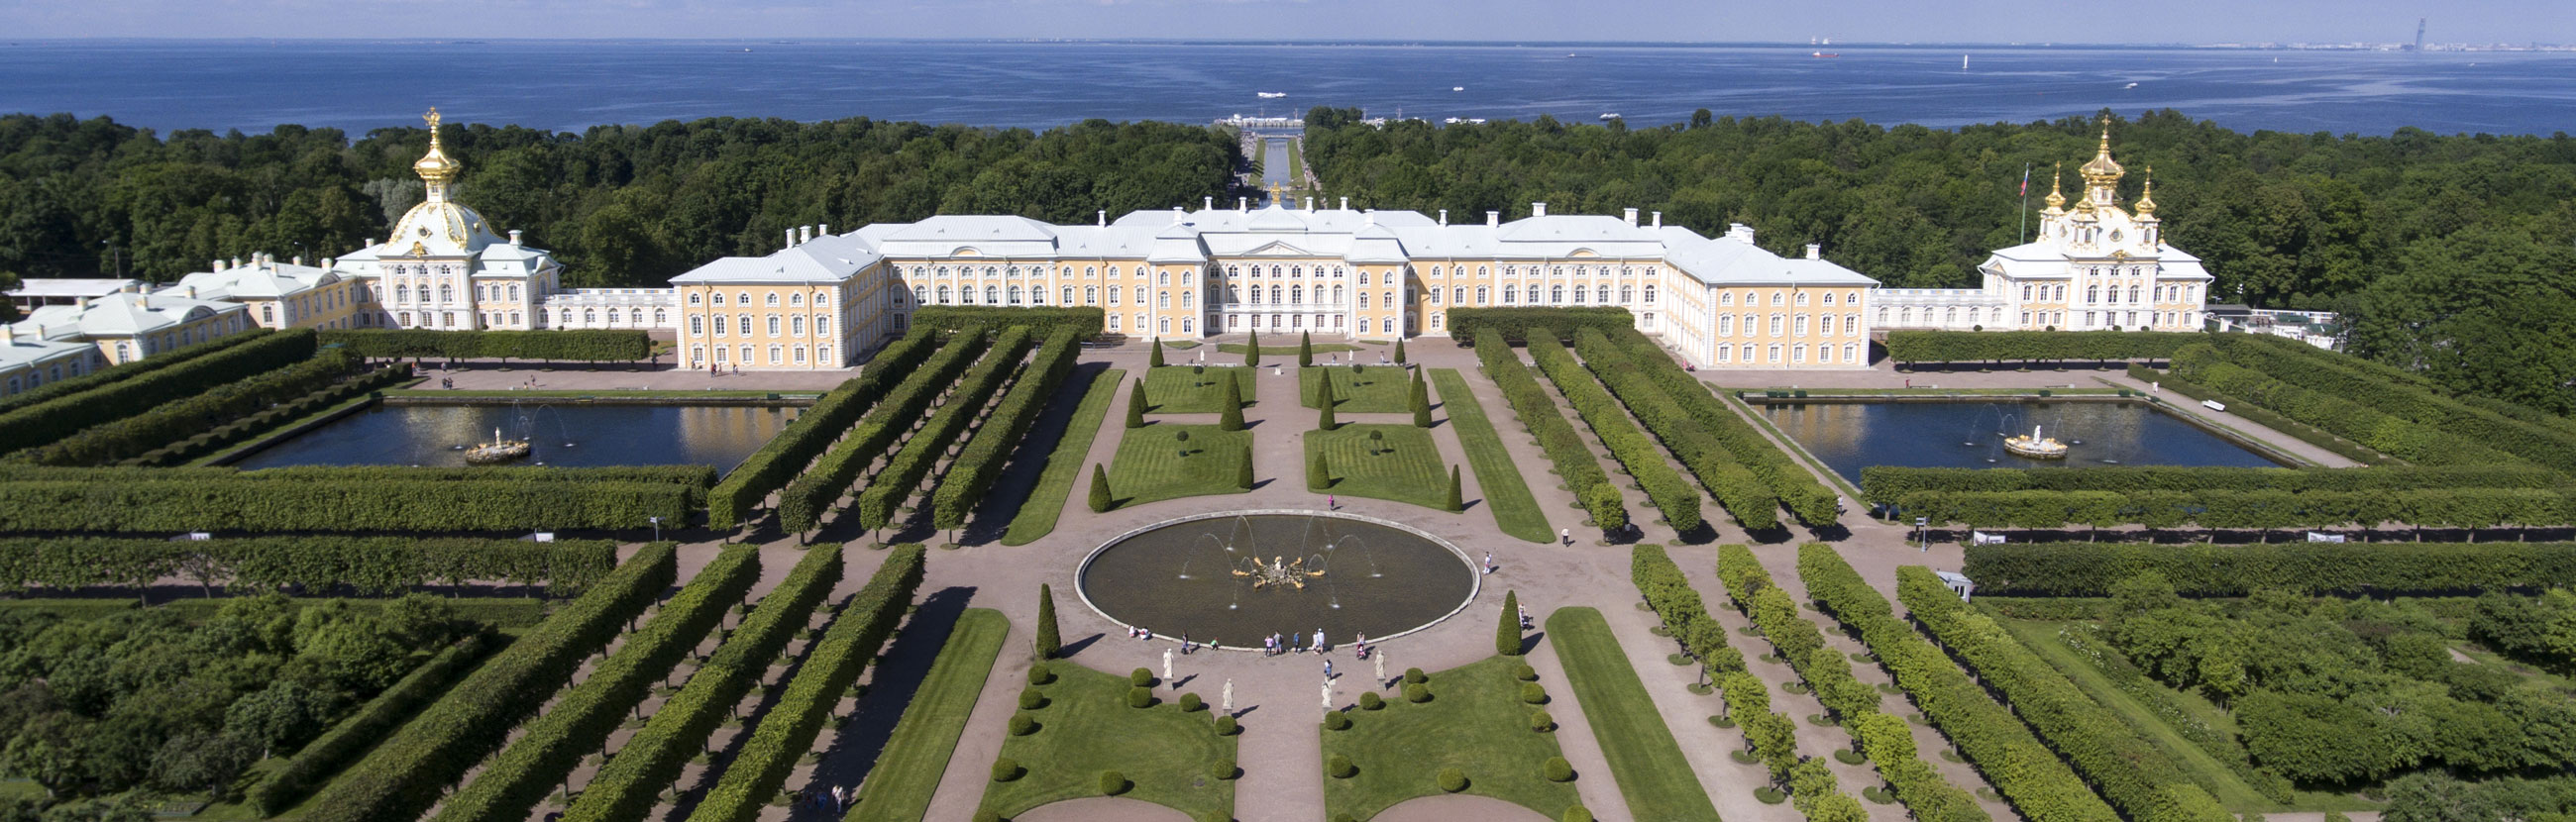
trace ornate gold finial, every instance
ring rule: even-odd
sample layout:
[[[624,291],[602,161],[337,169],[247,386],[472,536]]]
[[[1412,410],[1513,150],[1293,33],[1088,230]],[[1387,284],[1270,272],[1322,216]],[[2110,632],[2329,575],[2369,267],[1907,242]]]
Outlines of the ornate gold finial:
[[[2053,165],[2051,180],[2051,190],[2045,200],[2049,213],[2060,213],[2066,201],[2062,194],[2062,162]]]
[[[2142,218],[2153,214],[2157,207],[2152,198],[2152,165],[2144,168],[2145,178],[2144,191],[2140,199],[2134,203],[2133,208]]]
[[[2114,187],[2125,172],[2124,168],[2112,159],[2109,138],[2110,118],[2106,113],[2102,120],[2102,131],[2096,157],[2078,170],[2086,179],[2089,188],[2098,187]]]
[[[430,134],[430,144],[426,153],[414,166],[416,172],[428,185],[428,196],[434,200],[444,199],[446,185],[454,179],[461,170],[461,164],[444,154],[439,131],[442,118],[439,112],[433,107],[423,117]]]

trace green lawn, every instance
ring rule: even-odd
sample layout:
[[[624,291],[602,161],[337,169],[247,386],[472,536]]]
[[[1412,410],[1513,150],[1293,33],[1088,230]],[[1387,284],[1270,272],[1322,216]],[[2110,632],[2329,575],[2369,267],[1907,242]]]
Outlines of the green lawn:
[[[1643,820],[1702,820],[1720,822],[1718,814],[1600,613],[1589,606],[1558,609],[1546,620],[1547,635],[1569,677],[1571,690],[1578,701],[1634,817]]]
[[[1405,424],[1344,424],[1334,431],[1308,430],[1304,439],[1308,467],[1312,468],[1313,456],[1320,451],[1327,459],[1331,480],[1309,474],[1306,487],[1319,493],[1390,500],[1446,510],[1449,464],[1443,460],[1428,430]],[[1371,440],[1371,433],[1383,434],[1383,440]]]
[[[1507,534],[1533,543],[1549,543],[1554,540],[1543,510],[1534,497],[1516,464],[1512,461],[1497,430],[1460,374],[1455,369],[1434,369],[1428,374],[1482,489],[1485,507],[1492,513],[1499,528]]]
[[[1124,372],[1119,369],[1108,369],[1097,376],[1073,414],[1061,439],[1053,451],[1028,499],[1014,517],[1001,541],[1005,545],[1024,545],[1046,536],[1054,528],[1074,484],[1087,475],[1084,460],[1122,383]]]
[[[1264,356],[1282,355],[1293,358],[1281,364],[1293,364],[1293,359],[1300,348],[1294,344],[1288,345],[1264,345],[1260,347]],[[1339,343],[1318,343],[1311,346],[1312,353],[1319,354],[1348,352],[1359,350],[1357,346]],[[1240,355],[1248,352],[1251,346],[1241,343],[1223,343],[1216,346],[1220,352]]]
[[[1557,819],[1579,799],[1573,782],[1550,782],[1540,775],[1544,761],[1562,754],[1554,732],[1532,731],[1527,718],[1543,707],[1522,703],[1514,671],[1524,662],[1520,658],[1498,656],[1429,676],[1428,684],[1434,698],[1426,703],[1408,703],[1393,692],[1382,692],[1386,707],[1376,711],[1346,709],[1354,724],[1342,731],[1321,730],[1323,756],[1346,755],[1358,769],[1351,778],[1326,778],[1327,814],[1345,813],[1363,821],[1404,800],[1441,794],[1435,778],[1441,768],[1457,767],[1470,778],[1465,793],[1497,798]]]
[[[1233,366],[1206,366],[1203,373],[1193,373],[1197,366],[1171,365],[1150,369],[1144,380],[1150,413],[1221,413],[1224,395],[1222,380],[1230,373],[1238,382],[1241,395],[1247,405],[1257,402],[1255,369]]]
[[[1411,410],[1408,402],[1411,376],[1409,370],[1399,366],[1363,366],[1357,369],[1346,365],[1331,367],[1320,366],[1300,369],[1299,378],[1302,406],[1320,409],[1318,386],[1323,379],[1331,378],[1338,413],[1407,413]]]
[[[1007,634],[1009,620],[996,610],[977,608],[964,611],[864,781],[867,790],[846,820],[850,822],[918,822],[923,819]]]
[[[1235,756],[1238,738],[1215,734],[1212,709],[1184,713],[1168,688],[1156,688],[1159,704],[1142,710],[1124,702],[1130,686],[1125,678],[1102,673],[1065,660],[1050,664],[1058,679],[1040,689],[1049,701],[1044,707],[1026,712],[1040,724],[1032,735],[1006,737],[1000,756],[1016,761],[1027,772],[1008,782],[989,782],[981,806],[1009,818],[1050,802],[1101,795],[1101,772],[1115,769],[1134,785],[1123,796],[1170,807],[1204,822],[1224,822],[1234,817],[1234,781],[1215,778],[1214,765]],[[994,717],[989,731],[1000,731],[1005,718]]]
[[[1124,435],[1108,473],[1112,496],[1120,507],[1190,496],[1245,493],[1250,490],[1236,485],[1240,465],[1251,460],[1252,431],[1223,432],[1214,424],[1184,424],[1162,423],[1123,431]],[[1179,432],[1189,433],[1186,444],[1175,439]]]

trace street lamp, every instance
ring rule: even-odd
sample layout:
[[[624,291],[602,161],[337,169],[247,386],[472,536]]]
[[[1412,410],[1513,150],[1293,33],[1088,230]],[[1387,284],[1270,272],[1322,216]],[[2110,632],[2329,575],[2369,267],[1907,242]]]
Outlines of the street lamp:
[[[1918,540],[1921,546],[1920,552],[1928,553],[1928,534],[1926,530],[1928,525],[1928,517],[1917,516],[1914,523],[1918,531]]]

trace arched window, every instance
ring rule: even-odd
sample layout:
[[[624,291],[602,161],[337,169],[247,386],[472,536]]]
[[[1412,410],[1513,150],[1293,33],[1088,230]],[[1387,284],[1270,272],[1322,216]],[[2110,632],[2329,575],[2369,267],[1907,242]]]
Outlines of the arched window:
[[[1597,302],[1604,303],[1610,303],[1611,287],[1607,285],[1599,285],[1596,291]]]
[[[826,314],[816,314],[813,318],[813,326],[817,337],[829,337],[831,330]],[[818,352],[818,358],[822,356]]]
[[[1182,317],[1181,329],[1183,333],[1194,333],[1194,323],[1192,318]]]
[[[1834,316],[1830,314],[1823,314],[1818,317],[1819,326],[1818,331],[1819,335],[1824,336],[1829,336],[1833,334],[1834,322]]]
[[[454,290],[452,285],[448,284],[441,284],[438,288],[439,302],[446,303],[453,302],[454,298]]]
[[[916,285],[914,288],[914,298],[917,304],[930,304],[930,295],[929,286],[925,285]]]
[[[1652,305],[1656,304],[1657,298],[1657,287],[1650,283],[1644,286],[1644,304],[1648,305]]]
[[[1632,302],[1634,297],[1633,287],[1622,285],[1619,290],[1619,302],[1623,304]],[[1605,302],[1608,302],[1605,296]]]
[[[2022,289],[2021,299],[2025,301],[2029,301],[2033,299],[2033,286],[2025,284]]]
[[[667,325],[666,310],[656,308],[653,314],[653,321],[656,326]],[[513,319],[513,323],[517,322],[516,314],[514,312]]]
[[[2139,287],[2132,285],[2128,290],[2128,302],[2135,303],[2139,301],[2140,291]]]
[[[1846,313],[1844,317],[1845,335],[1857,334],[1860,330],[1859,313]],[[1998,322],[2000,322],[2000,309],[1996,309]]]
[[[1168,316],[1160,319],[1158,326],[1158,333],[1169,333],[1171,330],[1171,320]]]
[[[1467,290],[1465,286],[1455,286],[1452,292],[1452,305],[1462,305],[1466,303],[1467,299]]]
[[[1506,305],[1516,304],[1517,296],[1517,287],[1508,285],[1502,289],[1502,303]]]
[[[1015,305],[1020,304],[1023,295],[1021,286],[1013,285],[1008,288],[1008,304]]]
[[[508,299],[515,302],[521,299],[521,288],[518,284],[513,284],[508,287]]]
[[[1771,296],[1771,305],[1775,307],[1783,305],[1784,301],[1784,294],[1780,292],[1773,292]]]
[[[1000,296],[1000,290],[998,286],[990,285],[984,286],[984,299],[987,304],[997,305],[1001,303]]]
[[[1395,321],[1393,317],[1383,318],[1381,325],[1383,333],[1393,333],[1395,330]]]
[[[1291,287],[1290,292],[1290,302],[1293,304],[1302,304],[1306,301],[1303,295],[1303,287],[1301,285]]]
[[[1736,303],[1734,296],[1731,292],[1721,293],[1719,304],[1722,306],[1732,306]]]
[[[1098,286],[1084,286],[1083,305],[1098,305]]]
[[[775,314],[767,315],[765,323],[767,334],[772,337],[780,336],[780,317]]]
[[[1166,270],[1157,271],[1157,285],[1170,285],[1170,272]]]
[[[1181,306],[1186,309],[1194,307],[1194,300],[1193,293],[1185,291],[1181,294]]]
[[[2100,288],[2096,286],[2087,288],[2087,304],[2097,304],[2100,300]]]
[[[583,324],[589,325],[597,323],[597,313],[595,309],[585,309],[583,313]]]
[[[742,336],[748,336],[752,335],[752,316],[747,314],[738,314],[736,324],[738,334]]]
[[[1143,286],[1135,286],[1133,289],[1134,304],[1141,306],[1146,303],[1146,288]]]
[[[748,292],[740,292],[737,296],[737,305],[748,306],[752,304],[752,300]],[[749,359],[747,355],[744,359]]]
[[[804,325],[804,316],[800,314],[789,316],[790,334],[794,336],[803,336],[805,332]]]
[[[1171,299],[1169,291],[1159,291],[1157,294],[1157,308],[1170,308]]]
[[[1556,286],[1551,286],[1549,293],[1549,304],[1563,304],[1565,300],[1564,295],[1564,288],[1561,284]]]
[[[802,307],[803,303],[803,293],[796,293],[790,294],[788,304],[793,307]]]
[[[1071,286],[1064,286],[1061,291],[1061,299],[1060,304],[1065,305],[1071,305],[1075,303],[1075,289]]]
[[[1489,287],[1480,285],[1476,287],[1476,298],[1475,305],[1480,306],[1488,305],[1489,299]]]
[[[1733,334],[1734,323],[1732,315],[1718,315],[1718,329],[1717,334],[1720,336],[1729,336]]]

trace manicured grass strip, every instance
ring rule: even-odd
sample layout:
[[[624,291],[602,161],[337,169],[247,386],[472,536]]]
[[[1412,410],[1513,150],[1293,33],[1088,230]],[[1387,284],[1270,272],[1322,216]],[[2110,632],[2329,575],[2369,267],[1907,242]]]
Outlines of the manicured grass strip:
[[[1001,541],[1005,545],[1025,545],[1049,534],[1056,525],[1071,489],[1083,475],[1084,461],[1103,423],[1126,373],[1120,369],[1107,369],[1096,376],[1073,414],[1029,496],[1015,516]]]
[[[1037,688],[1047,700],[1044,707],[1023,712],[1039,724],[1034,734],[1006,737],[1000,756],[1026,770],[1009,781],[988,783],[981,806],[1007,819],[1050,802],[1101,795],[1102,772],[1115,770],[1132,784],[1121,796],[1174,808],[1201,822],[1227,822],[1235,812],[1235,781],[1216,777],[1216,766],[1234,763],[1239,737],[1216,735],[1211,709],[1184,712],[1168,688],[1156,688],[1154,705],[1141,709],[1128,706],[1129,680],[1062,660],[1048,665],[1057,679]],[[1001,718],[997,717],[980,733],[1000,730]]]
[[[1318,343],[1312,345],[1311,351],[1316,354],[1339,353],[1360,350],[1357,346],[1337,343]],[[1293,357],[1299,352],[1299,345],[1263,345],[1260,350],[1264,356],[1281,355]],[[1222,343],[1217,346],[1217,350],[1224,353],[1237,354],[1249,353],[1249,346],[1241,343]]]
[[[1499,528],[1508,535],[1535,543],[1551,543],[1553,536],[1543,512],[1480,403],[1455,369],[1432,369],[1429,375],[1481,487],[1486,508],[1492,513]]]
[[[1447,466],[1428,431],[1408,424],[1346,424],[1333,431],[1307,431],[1304,440],[1309,489],[1319,493],[1390,500],[1447,511]],[[1311,474],[1319,453],[1324,459],[1329,478]],[[1382,435],[1383,439],[1371,439],[1372,434]]]
[[[1562,608],[1550,615],[1545,625],[1551,643],[1559,655],[1573,690],[1635,819],[1719,821],[1718,814],[1600,613],[1589,607]]]
[[[1247,405],[1256,404],[1257,369],[1237,366],[1200,366],[1171,365],[1148,369],[1144,382],[1149,406],[1147,412],[1157,414],[1194,413],[1221,414],[1224,400],[1223,381],[1229,374],[1238,381],[1241,397]]]
[[[1250,490],[1237,483],[1242,466],[1251,460],[1252,430],[1225,432],[1214,424],[1188,425],[1166,423],[1126,430],[1109,471],[1109,483],[1117,508],[1188,496],[1244,493]],[[1190,436],[1185,443],[1176,438],[1184,431]]]
[[[978,608],[964,611],[866,778],[866,790],[847,818],[851,822],[917,822],[925,818],[931,798],[942,778],[1008,632],[1008,619],[998,611]]]
[[[1342,730],[1321,729],[1325,759],[1341,754],[1357,766],[1354,776],[1325,780],[1326,812],[1366,820],[1394,805],[1412,798],[1442,794],[1436,775],[1444,768],[1457,768],[1469,778],[1465,793],[1486,796],[1526,807],[1553,820],[1580,801],[1573,783],[1548,781],[1541,772],[1546,760],[1563,755],[1554,731],[1533,731],[1531,715],[1546,706],[1524,703],[1515,670],[1524,663],[1520,658],[1499,656],[1431,675],[1426,683],[1434,698],[1414,704],[1393,693],[1384,694],[1384,707],[1377,710],[1345,709],[1353,724]]]
[[[1348,365],[1334,366],[1318,366],[1299,369],[1300,403],[1307,408],[1321,408],[1318,399],[1319,385],[1329,378],[1336,400],[1336,411],[1342,413],[1409,413],[1410,369],[1397,366],[1363,366],[1356,369]]]

